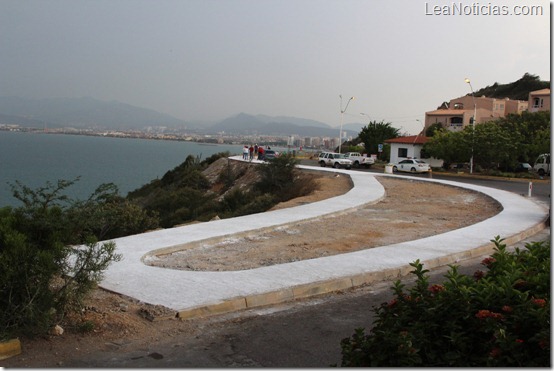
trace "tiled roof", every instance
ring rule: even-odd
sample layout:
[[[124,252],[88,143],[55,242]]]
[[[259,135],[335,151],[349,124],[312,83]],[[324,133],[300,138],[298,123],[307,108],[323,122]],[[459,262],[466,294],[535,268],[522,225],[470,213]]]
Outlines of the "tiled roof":
[[[528,94],[532,95],[550,95],[551,92],[550,89],[540,89],[542,90],[533,91]]]
[[[429,111],[425,113],[428,115],[458,115],[462,116],[466,110],[460,109],[441,109],[443,110],[439,110]]]
[[[414,136],[409,136],[401,137],[385,140],[385,143],[392,143],[411,144],[422,144],[426,143],[429,139],[429,138],[425,136],[416,135]]]

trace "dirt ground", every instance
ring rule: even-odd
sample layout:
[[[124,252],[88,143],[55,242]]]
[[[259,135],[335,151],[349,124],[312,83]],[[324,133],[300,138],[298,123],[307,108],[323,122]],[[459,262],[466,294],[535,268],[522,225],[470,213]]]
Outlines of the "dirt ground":
[[[329,216],[315,220],[277,228],[269,232],[249,237],[232,238],[222,242],[211,242],[207,240],[201,245],[169,254],[151,257],[145,261],[150,265],[174,269],[198,271],[226,271],[252,269],[260,267],[344,253],[422,238],[474,224],[497,213],[500,209],[497,203],[483,195],[471,191],[440,185],[432,185],[418,181],[411,181],[382,177],[378,179],[386,189],[387,198],[375,204],[370,204],[352,213]],[[321,192],[279,205],[273,209],[289,207],[303,203],[312,202],[323,196],[330,197],[341,193],[350,188],[350,179],[346,176],[337,174],[320,178]]]
[[[336,254],[430,236],[476,223],[496,214],[502,209],[495,201],[483,195],[460,189],[417,181],[381,177],[377,179],[385,186],[386,198],[377,203],[368,205],[352,213],[312,221],[281,228],[250,238],[231,240],[223,244],[208,244],[200,249],[190,249],[150,259],[149,264],[177,269],[202,270],[229,270],[250,269],[261,266]],[[88,306],[78,315],[68,319],[60,325],[65,329],[63,335],[52,335],[35,339],[22,339],[22,354],[0,361],[0,367],[51,367],[62,366],[69,355],[87,354],[97,350],[115,348],[132,341],[138,346],[185,332],[193,335],[204,330],[206,318],[193,321],[165,320],[156,320],[171,312],[162,307],[149,305],[127,297],[97,289],[88,301]],[[351,187],[351,181],[346,175],[322,174],[318,181],[321,187],[311,195],[280,204],[276,208],[290,207],[331,197],[347,192]],[[226,326],[223,321],[218,326]]]

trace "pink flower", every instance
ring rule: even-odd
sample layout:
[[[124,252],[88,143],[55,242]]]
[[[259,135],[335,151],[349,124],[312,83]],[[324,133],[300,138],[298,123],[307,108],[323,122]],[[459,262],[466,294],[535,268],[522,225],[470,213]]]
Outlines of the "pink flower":
[[[513,308],[510,306],[506,305],[502,307],[502,311],[506,313],[510,313],[513,312]]]
[[[480,310],[476,313],[475,317],[476,317],[480,319],[492,318],[493,319],[500,319],[502,318],[502,314],[494,312],[487,310]]]
[[[443,285],[437,284],[435,284],[429,287],[429,291],[433,293],[434,294],[436,294],[440,292],[445,290],[445,287]]]
[[[490,267],[495,261],[496,263],[496,259],[492,257],[488,257],[483,260],[481,264],[487,266],[485,267]]]
[[[544,307],[546,304],[546,300],[542,299],[533,299],[532,302],[536,305],[540,307]]]

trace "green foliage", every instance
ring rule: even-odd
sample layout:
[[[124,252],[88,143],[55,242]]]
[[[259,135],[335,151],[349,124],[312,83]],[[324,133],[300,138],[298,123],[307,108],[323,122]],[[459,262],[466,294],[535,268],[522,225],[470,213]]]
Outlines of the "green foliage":
[[[202,165],[205,167],[209,166],[210,165],[216,161],[221,158],[227,158],[231,156],[230,152],[228,151],[224,151],[226,152],[221,152],[214,154],[207,158],[205,159],[207,160],[202,161]]]
[[[509,98],[513,100],[522,100],[527,101],[528,99],[529,92],[543,89],[550,88],[550,81],[541,81],[539,76],[525,73],[522,78],[514,82],[507,84],[499,84],[496,82],[492,85],[481,89],[475,92],[476,97],[484,96],[492,98]]]
[[[500,238],[496,237],[493,241],[496,246],[494,254],[482,262],[488,268],[488,272],[477,271],[472,277],[459,274],[456,266],[451,266],[443,284],[429,284],[427,272],[419,261],[412,263],[417,280],[413,287],[407,288],[398,281],[393,285],[394,299],[374,309],[377,318],[369,334],[359,327],[351,337],[342,340],[342,366],[383,367],[421,366],[458,367],[550,367],[550,245],[546,241],[527,244],[525,250],[517,249],[510,254]]]
[[[299,160],[294,157],[290,154],[284,154],[272,160],[257,167],[257,171],[261,176],[261,178],[257,185],[260,190],[267,193],[280,192],[292,185],[297,172],[296,165],[298,164]]]
[[[365,151],[369,154],[378,154],[378,144],[384,144],[385,140],[399,137],[399,129],[392,127],[390,123],[371,121],[367,126],[363,127],[361,131],[357,136],[361,139],[365,146]]]
[[[189,155],[184,162],[168,172],[159,180],[154,181],[128,194],[127,200],[139,205],[146,210],[146,214],[158,216],[161,227],[170,227],[200,218],[210,207],[214,197],[206,193],[210,186],[209,180],[201,173],[206,166],[208,160],[201,162],[199,157]],[[209,161],[214,161],[224,154],[210,156]]]
[[[93,321],[84,321],[78,325],[78,332],[83,333],[89,333],[93,331],[95,327],[95,325]]]
[[[33,191],[19,183],[12,187],[14,196],[23,202],[23,206],[16,208],[7,207],[0,210],[0,338],[22,335],[44,334],[52,324],[62,319],[65,313],[79,307],[87,293],[101,280],[103,272],[111,262],[119,260],[120,256],[115,253],[115,244],[111,242],[98,244],[98,236],[93,233],[98,230],[95,221],[83,219],[97,216],[103,223],[106,219],[103,212],[105,204],[112,202],[116,194],[104,191],[113,187],[104,185],[86,203],[88,213],[78,210],[83,204],[69,199],[63,192],[76,181],[60,181],[54,185],[50,183]]]
[[[285,201],[308,194],[315,189],[316,185],[312,178],[305,177],[300,179],[297,167],[299,160],[294,157],[290,154],[284,154],[265,164],[262,164],[256,168],[261,177],[255,188],[259,192],[265,194],[271,194],[276,202],[281,202]]]
[[[444,130],[443,124],[439,122],[429,126],[425,132],[425,136],[429,137],[433,137],[438,131]]]
[[[498,120],[479,124],[474,127],[469,126],[460,132],[452,132],[440,130],[424,145],[423,150],[427,155],[445,160],[445,166],[457,162],[468,162],[471,157],[473,147],[474,163],[476,167],[484,169],[501,169],[505,170],[515,166],[518,161],[533,163],[540,153],[549,153],[550,143],[550,112],[540,112],[534,113],[524,112],[520,115],[513,114]]]
[[[246,215],[263,212],[269,209],[277,203],[275,196],[270,193],[266,193],[244,192],[239,189],[236,189],[226,194],[220,205],[220,216],[224,218]]]
[[[435,134],[428,142],[424,144],[422,151],[426,153],[427,156],[443,159],[446,167],[452,163],[469,161],[471,154],[471,145],[466,143],[468,138],[461,132],[450,132],[443,130],[438,130]]]
[[[166,228],[193,221],[205,221],[210,220],[217,215],[221,218],[225,218],[266,211],[279,202],[307,194],[315,188],[316,184],[307,177],[299,177],[295,167],[299,161],[291,153],[282,155],[265,164],[237,166],[232,166],[230,162],[220,171],[216,181],[215,191],[211,190],[211,186],[203,171],[209,164],[229,154],[221,153],[211,157],[205,161],[200,162],[198,157],[188,156],[185,162],[168,172],[159,180],[154,181],[130,193],[127,198],[131,202],[141,205],[148,213],[144,215],[156,215],[159,219],[159,225]],[[248,174],[250,166],[254,166],[260,177],[260,181],[251,188],[233,189],[235,182]]]
[[[551,133],[550,111],[544,111],[532,113],[525,111],[520,115],[512,114],[498,120],[497,122],[499,126],[503,127],[508,131],[514,133],[516,141],[518,145],[517,154],[517,160],[521,162],[527,162],[532,164],[541,153],[550,153]]]
[[[480,165],[483,168],[501,168],[505,169],[516,164],[518,155],[520,151],[520,139],[519,132],[515,130],[511,130],[506,126],[500,125],[495,122],[488,122],[475,126],[473,143],[474,157],[474,164]],[[471,128],[466,128],[463,132],[468,142],[471,141]]]

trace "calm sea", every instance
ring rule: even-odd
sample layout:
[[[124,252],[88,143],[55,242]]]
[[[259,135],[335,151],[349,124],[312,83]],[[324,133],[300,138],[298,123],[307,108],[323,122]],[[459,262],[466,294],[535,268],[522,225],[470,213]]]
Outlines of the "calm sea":
[[[56,134],[26,133],[0,131],[0,206],[20,206],[21,202],[13,197],[10,184],[14,184],[16,179],[32,189],[45,186],[47,181],[55,184],[59,179],[72,180],[79,176],[80,180],[68,189],[66,194],[76,199],[86,199],[101,183],[113,183],[118,186],[122,196],[154,179],[162,177],[167,171],[182,163],[188,155],[201,156],[202,160],[216,153],[228,151],[232,154],[241,154],[241,146],[233,145],[214,145],[175,141],[118,138]]]

